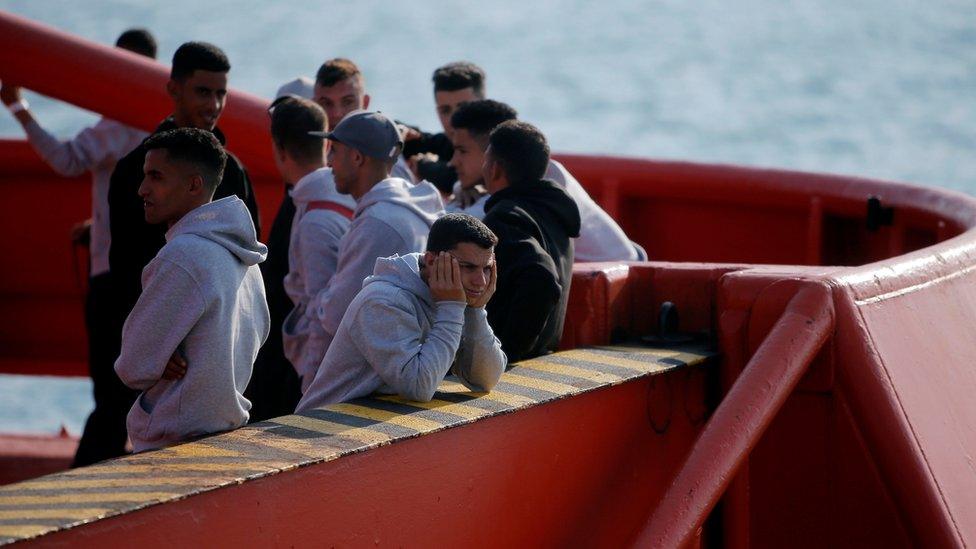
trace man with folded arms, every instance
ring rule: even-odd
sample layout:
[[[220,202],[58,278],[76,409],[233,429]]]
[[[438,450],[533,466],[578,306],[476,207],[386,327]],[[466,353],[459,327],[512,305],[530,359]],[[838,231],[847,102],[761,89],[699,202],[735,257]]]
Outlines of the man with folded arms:
[[[211,202],[224,171],[227,155],[213,133],[195,128],[182,128],[153,135],[145,143],[144,179],[139,188],[147,223],[166,225],[166,243],[142,273],[142,293],[123,326],[121,353],[114,366],[120,378],[130,388],[142,391],[127,416],[128,435],[136,452],[167,446],[205,434],[237,428],[247,423],[250,403],[243,395],[258,351],[268,334],[270,320],[259,263],[266,258],[267,248],[257,240],[256,230],[244,202],[235,195]]]
[[[430,401],[444,375],[452,372],[473,391],[490,391],[505,369],[506,358],[488,323],[485,308],[495,291],[496,271],[493,249],[498,239],[482,222],[466,214],[448,214],[435,222],[430,231],[426,252],[376,259],[373,275],[364,281],[363,289],[352,302],[314,380],[298,406],[300,411],[366,396],[375,392],[395,394],[414,401]]]

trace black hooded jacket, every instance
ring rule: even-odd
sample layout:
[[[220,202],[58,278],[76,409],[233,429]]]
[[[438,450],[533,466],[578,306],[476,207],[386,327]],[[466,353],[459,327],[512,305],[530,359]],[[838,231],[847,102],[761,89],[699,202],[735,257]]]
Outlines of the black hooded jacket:
[[[141,276],[143,268],[153,259],[164,244],[167,228],[165,224],[151,225],[145,221],[143,203],[137,192],[144,176],[143,170],[146,153],[143,143],[118,161],[111,176],[108,194],[111,242],[109,254],[110,274],[114,295],[113,309],[123,322],[141,295]],[[222,179],[215,192],[214,200],[235,195],[245,202],[260,237],[257,203],[247,173],[237,158],[228,152],[228,156]],[[171,118],[167,118],[154,130],[153,135],[179,127]],[[214,128],[213,133],[221,143],[225,144],[225,138],[218,128]]]
[[[509,364],[555,351],[561,338],[570,287],[574,257],[574,238],[579,236],[581,222],[578,207],[566,191],[551,181],[542,180],[535,184],[511,186],[495,193],[486,203],[485,223],[500,239],[495,251],[498,270],[496,291],[486,307],[489,322],[509,360]]]

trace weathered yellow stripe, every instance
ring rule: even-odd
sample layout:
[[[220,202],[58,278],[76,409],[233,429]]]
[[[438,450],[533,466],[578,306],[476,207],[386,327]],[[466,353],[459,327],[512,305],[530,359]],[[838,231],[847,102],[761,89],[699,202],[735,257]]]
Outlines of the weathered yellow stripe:
[[[246,457],[245,453],[232,450],[215,447],[204,443],[195,442],[162,449],[154,455],[157,457],[203,458],[226,457]]]
[[[495,389],[488,393],[471,393],[470,389],[458,382],[446,380],[439,385],[439,391],[447,393],[469,393],[477,399],[483,399],[501,403],[509,406],[513,408],[519,408],[538,403],[534,399],[520,395],[509,393]]]
[[[339,455],[339,450],[319,440],[304,439],[270,435],[263,430],[243,430],[238,432],[235,443],[240,444],[247,444],[253,446],[249,451],[251,456],[261,456],[270,451],[285,452],[301,457],[297,459],[291,458],[281,464],[280,468],[287,469],[300,464],[300,458],[310,459],[323,459]]]
[[[434,399],[429,402],[421,402],[407,401],[395,396],[380,396],[375,399],[402,404],[404,404],[429,410],[444,412],[463,417],[467,419],[477,419],[485,416],[491,413],[490,411],[457,403]]]
[[[425,432],[440,429],[446,426],[445,424],[432,420],[420,418],[410,415],[399,414],[376,408],[372,408],[365,406],[346,403],[330,405],[327,409],[334,411],[362,418],[369,419],[412,429],[419,432]]]
[[[575,377],[598,383],[611,383],[625,378],[614,374],[580,368],[557,363],[547,362],[539,360],[532,360],[520,363],[518,367]]]
[[[202,486],[215,484],[236,479],[233,477],[224,476],[202,477],[162,477],[148,476],[143,478],[83,479],[85,478],[58,477],[54,480],[47,480],[27,481],[15,486],[17,493],[34,490],[67,490],[89,488],[112,488],[132,486],[165,486],[169,485],[176,486]],[[0,491],[0,498],[4,493]]]
[[[133,503],[167,499],[179,495],[171,492],[105,492],[99,493],[77,492],[63,494],[26,496],[0,495],[0,505],[9,505],[14,506],[19,505],[89,503],[112,502],[126,502]]]
[[[0,520],[35,519],[61,518],[74,520],[83,519],[87,519],[101,516],[110,511],[109,509],[95,508],[66,508],[62,509],[35,509],[13,510],[0,510]]]
[[[353,427],[315,418],[293,415],[276,418],[271,422],[283,425],[290,426],[330,435],[339,435],[353,439],[367,445],[386,442],[391,439],[390,435],[368,429]]]
[[[623,357],[612,356],[583,349],[572,350],[560,352],[558,356],[569,359],[595,363],[624,368],[643,373],[665,370],[674,366],[662,365],[652,360],[644,361],[635,360]],[[670,356],[675,356],[678,354],[671,352]]]
[[[25,538],[34,536],[57,529],[58,527],[49,525],[29,524],[21,524],[17,525],[0,525],[0,537],[19,538]]]
[[[100,474],[154,473],[199,471],[204,472],[237,471],[261,471],[269,467],[269,462],[250,458],[247,462],[227,463],[190,463],[186,462],[178,463],[171,462],[165,463],[146,463],[132,464],[122,461],[111,464],[81,468],[62,474],[66,476],[96,476]]]
[[[562,395],[569,394],[581,391],[582,389],[561,383],[545,380],[527,377],[517,374],[517,370],[513,370],[502,376],[501,381],[521,386],[545,391]]]

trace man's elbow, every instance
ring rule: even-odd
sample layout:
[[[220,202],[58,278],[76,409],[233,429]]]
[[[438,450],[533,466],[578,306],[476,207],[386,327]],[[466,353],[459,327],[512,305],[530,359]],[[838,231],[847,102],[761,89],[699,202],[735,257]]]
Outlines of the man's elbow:
[[[120,359],[115,363],[114,368],[116,373],[121,381],[128,387],[135,390],[145,390],[152,386],[156,380],[149,380],[139,375],[136,369],[127,367],[126,363]]]
[[[432,382],[416,380],[412,383],[405,384],[398,390],[398,394],[405,399],[418,402],[428,402],[432,400],[437,390],[437,382]]]

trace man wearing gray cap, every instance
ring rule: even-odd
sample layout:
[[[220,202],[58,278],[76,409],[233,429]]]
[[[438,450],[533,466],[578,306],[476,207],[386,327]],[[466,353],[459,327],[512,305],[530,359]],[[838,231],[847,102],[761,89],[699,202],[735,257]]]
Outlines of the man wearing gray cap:
[[[403,144],[394,122],[379,112],[357,111],[347,114],[332,132],[308,132],[330,140],[331,147],[328,155],[337,191],[354,197],[356,205],[352,223],[339,245],[337,270],[323,291],[308,306],[315,305],[325,333],[324,354],[329,348],[347,308],[362,287],[364,278],[372,274],[377,258],[420,252],[424,250],[430,227],[443,213],[443,205],[438,190],[427,181],[414,185],[403,179],[389,176],[401,152]],[[301,389],[306,390],[315,373],[299,372],[303,376]]]

